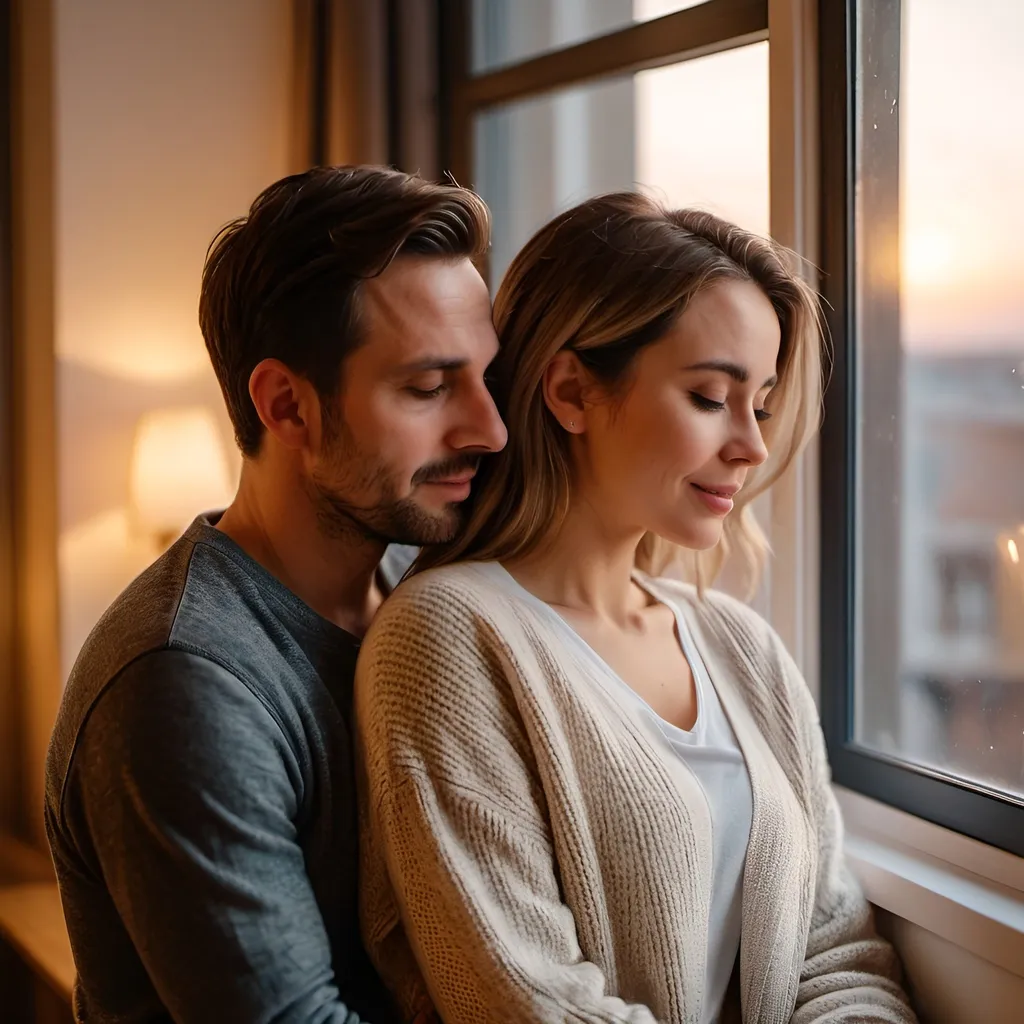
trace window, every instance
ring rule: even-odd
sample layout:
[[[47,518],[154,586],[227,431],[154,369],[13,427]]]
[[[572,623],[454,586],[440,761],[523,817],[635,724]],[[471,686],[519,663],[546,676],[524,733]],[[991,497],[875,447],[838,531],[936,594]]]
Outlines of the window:
[[[491,284],[496,287],[513,257],[534,232],[558,212],[591,195],[607,191],[639,188],[672,205],[706,208],[763,234],[768,234],[768,78],[767,43],[759,43],[627,76],[615,76],[485,111],[475,118],[474,184],[491,209],[495,230],[490,266]]]
[[[440,5],[440,164],[460,182],[474,184],[506,217],[519,243],[561,208],[598,191],[647,183],[671,200],[733,211],[728,196],[744,184],[725,180],[725,171],[734,171],[736,138],[727,139],[726,125],[738,132],[743,174],[756,181],[754,198],[746,197],[734,216],[763,231],[767,222],[767,86],[766,47],[750,46],[767,40],[767,0],[529,0],[451,0]],[[699,119],[710,112],[718,141],[687,154],[687,166],[679,166],[679,151],[657,135],[685,137],[679,123],[686,107],[675,107],[669,124],[657,112],[675,97],[691,102],[690,125],[695,141],[706,124]],[[491,279],[498,278],[509,253],[495,252]],[[518,248],[510,236],[502,239],[497,212],[495,238],[511,253]],[[716,103],[707,104],[701,83],[712,82]],[[739,73],[749,92],[745,94],[730,78]],[[681,70],[683,61],[693,61],[693,70]],[[524,152],[536,161],[526,168]]]
[[[861,0],[821,7],[823,219],[822,259],[836,359],[822,436],[822,705],[836,781],[940,824],[1024,855],[1024,292],[1019,275],[1024,261],[1024,147],[1011,97],[1024,94],[1024,68],[1016,51],[1024,26],[1024,6],[990,0],[967,5],[954,0]]]
[[[567,0],[473,0],[471,13],[472,25],[472,73],[478,74],[544,54],[627,26],[636,21],[646,21],[675,11],[700,5],[704,0]]]

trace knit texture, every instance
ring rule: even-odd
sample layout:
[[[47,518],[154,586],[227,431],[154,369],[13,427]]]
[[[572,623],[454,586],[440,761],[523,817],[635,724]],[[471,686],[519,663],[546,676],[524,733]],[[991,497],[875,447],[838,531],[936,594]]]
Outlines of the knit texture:
[[[424,573],[402,584],[379,613],[363,646],[355,684],[362,795],[361,911],[366,948],[408,1017],[434,1004],[447,1024],[554,1022],[696,1023],[700,1020],[711,884],[711,824],[706,801],[693,775],[651,731],[656,727],[583,662],[544,615],[469,563]],[[659,579],[650,587],[685,615],[747,761],[753,796],[753,816],[743,882],[739,991],[722,1015],[749,1022],[906,1024],[916,1020],[899,985],[899,966],[893,951],[873,930],[869,907],[842,862],[842,831],[815,706],[793,661],[769,625],[739,602],[712,591],[702,600],[686,585]]]

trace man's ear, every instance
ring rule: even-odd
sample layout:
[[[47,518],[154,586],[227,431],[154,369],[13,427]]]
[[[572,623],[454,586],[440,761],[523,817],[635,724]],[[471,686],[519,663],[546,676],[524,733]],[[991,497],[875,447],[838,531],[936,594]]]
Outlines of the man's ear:
[[[591,376],[574,352],[563,349],[552,358],[545,370],[542,384],[544,398],[549,410],[567,431],[574,434],[583,434],[586,429],[586,418],[588,405],[586,398],[592,386]]]
[[[305,448],[318,449],[321,438],[320,401],[315,389],[308,380],[295,372],[279,360],[267,358],[256,365],[249,379],[249,393],[259,417],[267,432],[286,448],[297,450]]]

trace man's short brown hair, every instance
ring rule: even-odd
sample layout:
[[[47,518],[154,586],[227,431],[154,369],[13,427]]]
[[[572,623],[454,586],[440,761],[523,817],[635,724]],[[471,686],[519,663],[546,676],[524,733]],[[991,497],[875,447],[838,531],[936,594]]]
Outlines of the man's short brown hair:
[[[247,215],[223,227],[211,244],[204,269],[199,309],[200,325],[243,455],[256,456],[264,429],[249,395],[248,382],[254,367],[265,358],[277,358],[310,381],[323,399],[336,394],[344,358],[360,343],[357,303],[360,282],[380,274],[400,254],[477,259],[489,245],[489,214],[483,201],[471,191],[376,166],[318,167],[280,180],[256,197]]]

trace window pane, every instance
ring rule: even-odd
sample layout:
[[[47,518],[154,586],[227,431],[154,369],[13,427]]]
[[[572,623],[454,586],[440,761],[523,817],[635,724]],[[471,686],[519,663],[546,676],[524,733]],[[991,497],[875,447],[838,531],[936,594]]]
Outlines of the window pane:
[[[859,295],[859,651],[856,731],[859,742],[900,758],[1013,795],[1024,796],[1024,192],[1024,142],[1015,98],[1024,95],[1024,66],[1017,51],[1024,32],[1024,6],[996,0],[903,0],[902,53],[892,51],[895,36],[872,21],[874,4],[862,4],[860,141],[857,216]]]
[[[473,0],[471,9],[472,29],[471,71],[478,74],[521,61],[626,27],[634,22],[645,21],[684,9],[698,6],[707,0]]]
[[[714,211],[762,234],[768,231],[768,43],[758,43],[736,50],[557,93],[486,112],[477,118],[475,129],[475,184],[492,209],[494,224],[490,271],[495,288],[513,256],[538,228],[558,212],[592,195],[616,189],[641,188],[673,206],[697,206]]]

